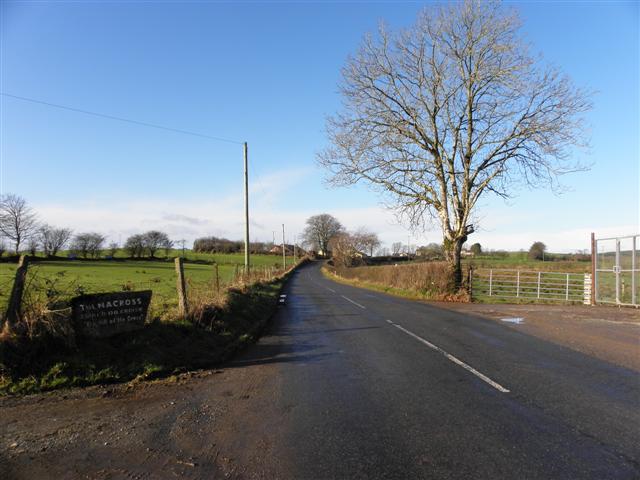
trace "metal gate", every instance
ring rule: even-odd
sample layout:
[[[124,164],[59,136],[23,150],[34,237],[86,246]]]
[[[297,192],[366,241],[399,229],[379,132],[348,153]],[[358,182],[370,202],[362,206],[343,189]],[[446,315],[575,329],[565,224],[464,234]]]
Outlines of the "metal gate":
[[[503,299],[511,301],[540,302],[548,302],[591,303],[591,274],[544,271],[528,271],[501,269],[473,269],[471,283],[471,292],[474,299],[490,300],[495,299]]]
[[[607,303],[621,305],[640,306],[640,270],[638,249],[640,245],[640,235],[596,239],[592,236],[592,252],[595,294],[595,303]]]

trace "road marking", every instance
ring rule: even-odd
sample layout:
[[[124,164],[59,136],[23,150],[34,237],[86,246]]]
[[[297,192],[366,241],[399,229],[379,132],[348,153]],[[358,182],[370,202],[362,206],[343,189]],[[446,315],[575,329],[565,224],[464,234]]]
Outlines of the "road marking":
[[[336,293],[336,291],[328,287],[324,287],[326,288],[333,293]]]
[[[430,348],[440,353],[453,362],[470,372],[496,389],[503,393],[509,393],[510,391],[485,375],[479,372],[469,365],[450,354],[444,350],[421,337],[413,333],[390,320],[385,320],[390,324],[416,339]]]
[[[352,303],[357,306],[363,309],[365,309],[366,308],[362,305],[354,301],[343,295],[341,295],[341,297]]]

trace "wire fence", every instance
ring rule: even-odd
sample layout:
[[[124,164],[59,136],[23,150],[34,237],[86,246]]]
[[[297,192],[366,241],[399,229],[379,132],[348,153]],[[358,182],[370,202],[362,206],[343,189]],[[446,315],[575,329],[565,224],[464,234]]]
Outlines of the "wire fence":
[[[591,287],[591,274],[558,272],[527,271],[503,269],[478,269],[472,271],[471,287],[472,297],[476,299],[483,299],[490,298],[532,302],[549,302],[590,303]]]

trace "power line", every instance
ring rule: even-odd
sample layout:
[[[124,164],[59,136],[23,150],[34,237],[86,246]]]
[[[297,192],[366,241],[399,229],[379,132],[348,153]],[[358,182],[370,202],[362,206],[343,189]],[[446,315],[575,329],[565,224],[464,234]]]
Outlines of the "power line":
[[[160,125],[139,121],[91,111],[76,108],[35,99],[0,92],[0,95],[24,101],[43,105],[75,112],[128,123],[184,134],[224,142],[241,145],[244,143],[242,142],[225,138],[212,136],[195,132],[167,127]]]

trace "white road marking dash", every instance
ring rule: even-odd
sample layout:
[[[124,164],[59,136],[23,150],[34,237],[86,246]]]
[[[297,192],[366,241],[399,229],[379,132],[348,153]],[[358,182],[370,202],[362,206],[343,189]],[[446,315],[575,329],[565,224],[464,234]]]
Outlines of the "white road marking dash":
[[[502,393],[508,393],[511,391],[504,387],[478,371],[469,365],[437,346],[397,324],[389,320],[386,320],[388,323],[416,339],[430,348],[437,351],[453,362],[470,372]]]
[[[341,297],[352,303],[357,306],[363,309],[365,309],[366,308],[362,305],[354,301],[343,295],[341,295]]]

